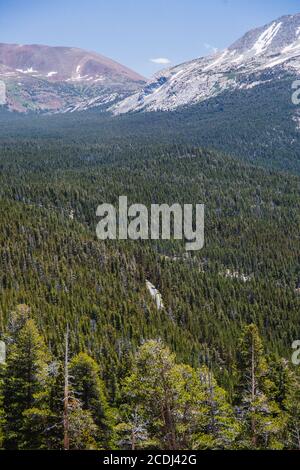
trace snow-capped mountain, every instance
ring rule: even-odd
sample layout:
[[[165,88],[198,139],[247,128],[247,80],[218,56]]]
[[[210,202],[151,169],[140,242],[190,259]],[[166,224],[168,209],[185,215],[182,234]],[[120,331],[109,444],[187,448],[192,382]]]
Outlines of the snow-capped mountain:
[[[300,14],[281,17],[265,26],[250,31],[228,48],[211,56],[200,58],[162,71],[146,83],[143,77],[129,69],[101,55],[76,48],[43,46],[37,45],[16,45],[0,44],[0,105],[10,110],[19,111],[71,112],[96,107],[109,110],[116,114],[141,111],[173,110],[179,107],[195,104],[217,96],[226,91],[245,90],[280,79],[286,73],[300,75]]]
[[[141,111],[173,110],[179,107],[197,103],[219,95],[228,90],[249,89],[279,78],[285,71],[296,75],[300,73],[300,14],[281,17],[265,26],[253,30],[245,34],[242,38],[226,49],[213,55],[188,62],[165,70],[159,73],[140,90],[115,105],[111,108],[114,114]]]
[[[9,109],[23,112],[28,110],[62,112],[86,109],[90,107],[111,104],[116,100],[125,97],[139,89],[144,83],[144,78],[129,69],[101,55],[76,48],[43,46],[39,45],[22,45],[0,44],[0,67],[1,103]]]

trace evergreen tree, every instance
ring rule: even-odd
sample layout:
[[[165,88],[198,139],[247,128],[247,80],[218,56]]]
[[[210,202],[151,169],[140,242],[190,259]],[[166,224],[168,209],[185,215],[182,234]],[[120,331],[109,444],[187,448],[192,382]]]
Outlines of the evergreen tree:
[[[49,407],[48,396],[49,392],[48,371],[49,354],[33,320],[31,319],[25,322],[24,326],[17,330],[15,339],[8,351],[4,391],[4,407],[7,421],[5,428],[5,442],[6,448],[21,449],[38,449],[46,447],[47,437],[47,427],[48,419],[51,414]]]
[[[139,411],[141,406],[137,405],[133,408],[126,404],[120,407],[120,422],[116,426],[115,430],[117,435],[117,441],[118,447],[122,449],[139,450],[158,447],[159,443],[153,439],[151,440],[148,430],[148,422],[145,420],[144,413]]]
[[[70,450],[96,450],[98,447],[96,439],[97,439],[97,435],[98,429],[93,419],[92,414],[89,410],[83,410],[80,401],[75,399],[71,399],[69,407],[69,446]]]
[[[300,381],[299,376],[293,373],[290,387],[288,392],[284,401],[284,406],[287,412],[287,429],[286,448],[291,449],[295,449],[300,450]]]
[[[236,418],[232,407],[227,398],[225,390],[218,386],[217,382],[213,375],[212,371],[206,367],[202,367],[198,372],[201,385],[205,393],[205,403],[207,407],[207,423],[203,431],[198,438],[193,447],[197,449],[234,449],[241,431],[241,427]]]
[[[259,335],[258,328],[252,324],[244,328],[240,341],[239,349],[238,362],[239,378],[237,408],[242,425],[242,430],[243,438],[242,447],[254,449],[279,449],[283,447],[282,441],[280,439],[284,426],[284,416],[279,406],[275,401],[272,395],[275,386],[268,376],[268,366],[263,347],[262,341]]]
[[[196,373],[190,366],[176,364],[174,355],[159,341],[150,340],[140,347],[137,353],[133,371],[125,380],[124,385],[125,396],[132,402],[132,412],[134,413],[137,407],[144,422],[149,424],[144,425],[151,440],[157,443],[158,448],[173,450],[190,448],[197,432],[206,425],[207,418],[204,392]]]
[[[6,420],[5,421],[4,402],[4,385],[5,369],[5,365],[0,363],[0,450],[4,449],[3,448],[5,428],[5,424]]]
[[[109,406],[107,399],[107,393],[103,382],[100,377],[100,370],[96,361],[87,354],[82,352],[72,358],[69,368],[73,393],[80,402],[83,410],[88,410],[98,428],[98,436],[97,434],[98,445],[108,448],[113,445],[113,414]]]

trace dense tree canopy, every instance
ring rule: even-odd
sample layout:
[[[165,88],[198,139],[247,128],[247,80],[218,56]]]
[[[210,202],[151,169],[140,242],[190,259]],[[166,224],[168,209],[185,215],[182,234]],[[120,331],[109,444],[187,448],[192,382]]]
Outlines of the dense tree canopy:
[[[299,338],[300,276],[299,260],[300,184],[295,155],[289,155],[290,168],[295,174],[278,171],[278,159],[285,142],[281,140],[272,164],[260,148],[256,161],[266,167],[250,165],[250,152],[238,158],[198,147],[194,134],[187,146],[188,135],[171,143],[167,120],[159,135],[147,130],[142,117],[115,120],[116,133],[105,118],[92,112],[81,119],[21,118],[14,134],[8,125],[1,129],[0,169],[0,333],[7,346],[7,363],[0,366],[0,448],[63,448],[66,423],[64,408],[66,369],[70,377],[67,396],[69,447],[90,449],[117,448],[270,449],[299,448],[299,370],[291,364],[292,343]],[[191,255],[185,252],[184,241],[99,241],[96,237],[96,207],[103,202],[116,204],[120,195],[127,195],[129,203],[205,203],[205,248]],[[146,287],[148,279],[162,294],[164,308],[158,310]],[[65,337],[68,324],[70,361],[65,366]],[[172,133],[188,117],[177,113]],[[155,128],[161,124],[161,116],[147,117]],[[218,147],[230,151],[229,144]],[[230,133],[228,142],[235,141]]]

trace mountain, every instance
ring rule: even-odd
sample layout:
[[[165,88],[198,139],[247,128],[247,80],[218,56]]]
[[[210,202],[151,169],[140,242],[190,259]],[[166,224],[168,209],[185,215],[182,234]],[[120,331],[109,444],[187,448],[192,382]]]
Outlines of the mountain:
[[[113,114],[141,111],[173,110],[179,107],[195,104],[220,95],[226,91],[247,90],[280,79],[287,73],[298,75],[300,70],[300,14],[281,17],[265,26],[250,31],[228,48],[211,56],[197,59],[165,70],[159,73],[140,90],[112,107]]]
[[[40,111],[62,112],[80,110],[96,106],[106,106],[113,103],[116,99],[124,98],[136,91],[144,84],[144,79],[140,75],[112,60],[93,52],[88,52],[82,49],[66,47],[53,47],[37,45],[0,44],[0,102],[10,110],[23,112],[31,110]]]
[[[300,14],[282,17],[262,27],[250,31],[228,48],[213,55],[201,58],[161,71],[148,81],[133,71],[101,55],[76,48],[33,45],[16,45],[0,44],[0,106],[19,112],[33,111],[57,113],[80,111],[96,107],[102,110],[110,110],[114,115],[142,111],[170,111],[196,104],[233,92],[247,91],[278,82],[291,76],[298,76],[300,71]],[[299,116],[295,110],[294,121],[299,122]]]

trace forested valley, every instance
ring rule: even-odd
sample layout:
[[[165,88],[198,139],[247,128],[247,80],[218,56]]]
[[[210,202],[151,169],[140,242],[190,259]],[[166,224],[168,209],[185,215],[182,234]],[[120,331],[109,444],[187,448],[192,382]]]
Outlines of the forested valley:
[[[0,447],[4,449],[63,449],[66,443],[66,400],[68,420],[68,445],[70,449],[300,449],[300,395],[299,368],[292,363],[292,343],[299,338],[300,276],[300,180],[297,171],[287,173],[279,170],[277,164],[259,165],[202,146],[145,136],[138,127],[130,129],[135,138],[115,137],[102,130],[100,117],[98,134],[86,135],[80,121],[68,120],[72,133],[59,119],[56,130],[52,118],[46,134],[30,131],[30,117],[22,118],[22,124],[14,136],[12,116],[10,125],[1,130],[0,165],[0,338],[6,345],[6,363],[0,366]],[[117,204],[120,195],[127,195],[130,203],[205,204],[205,248],[188,255],[181,241],[99,241],[96,236],[96,207],[102,203]],[[147,289],[146,281],[150,281],[161,293],[164,308],[159,309]],[[97,115],[90,114],[88,119],[97,120]]]

